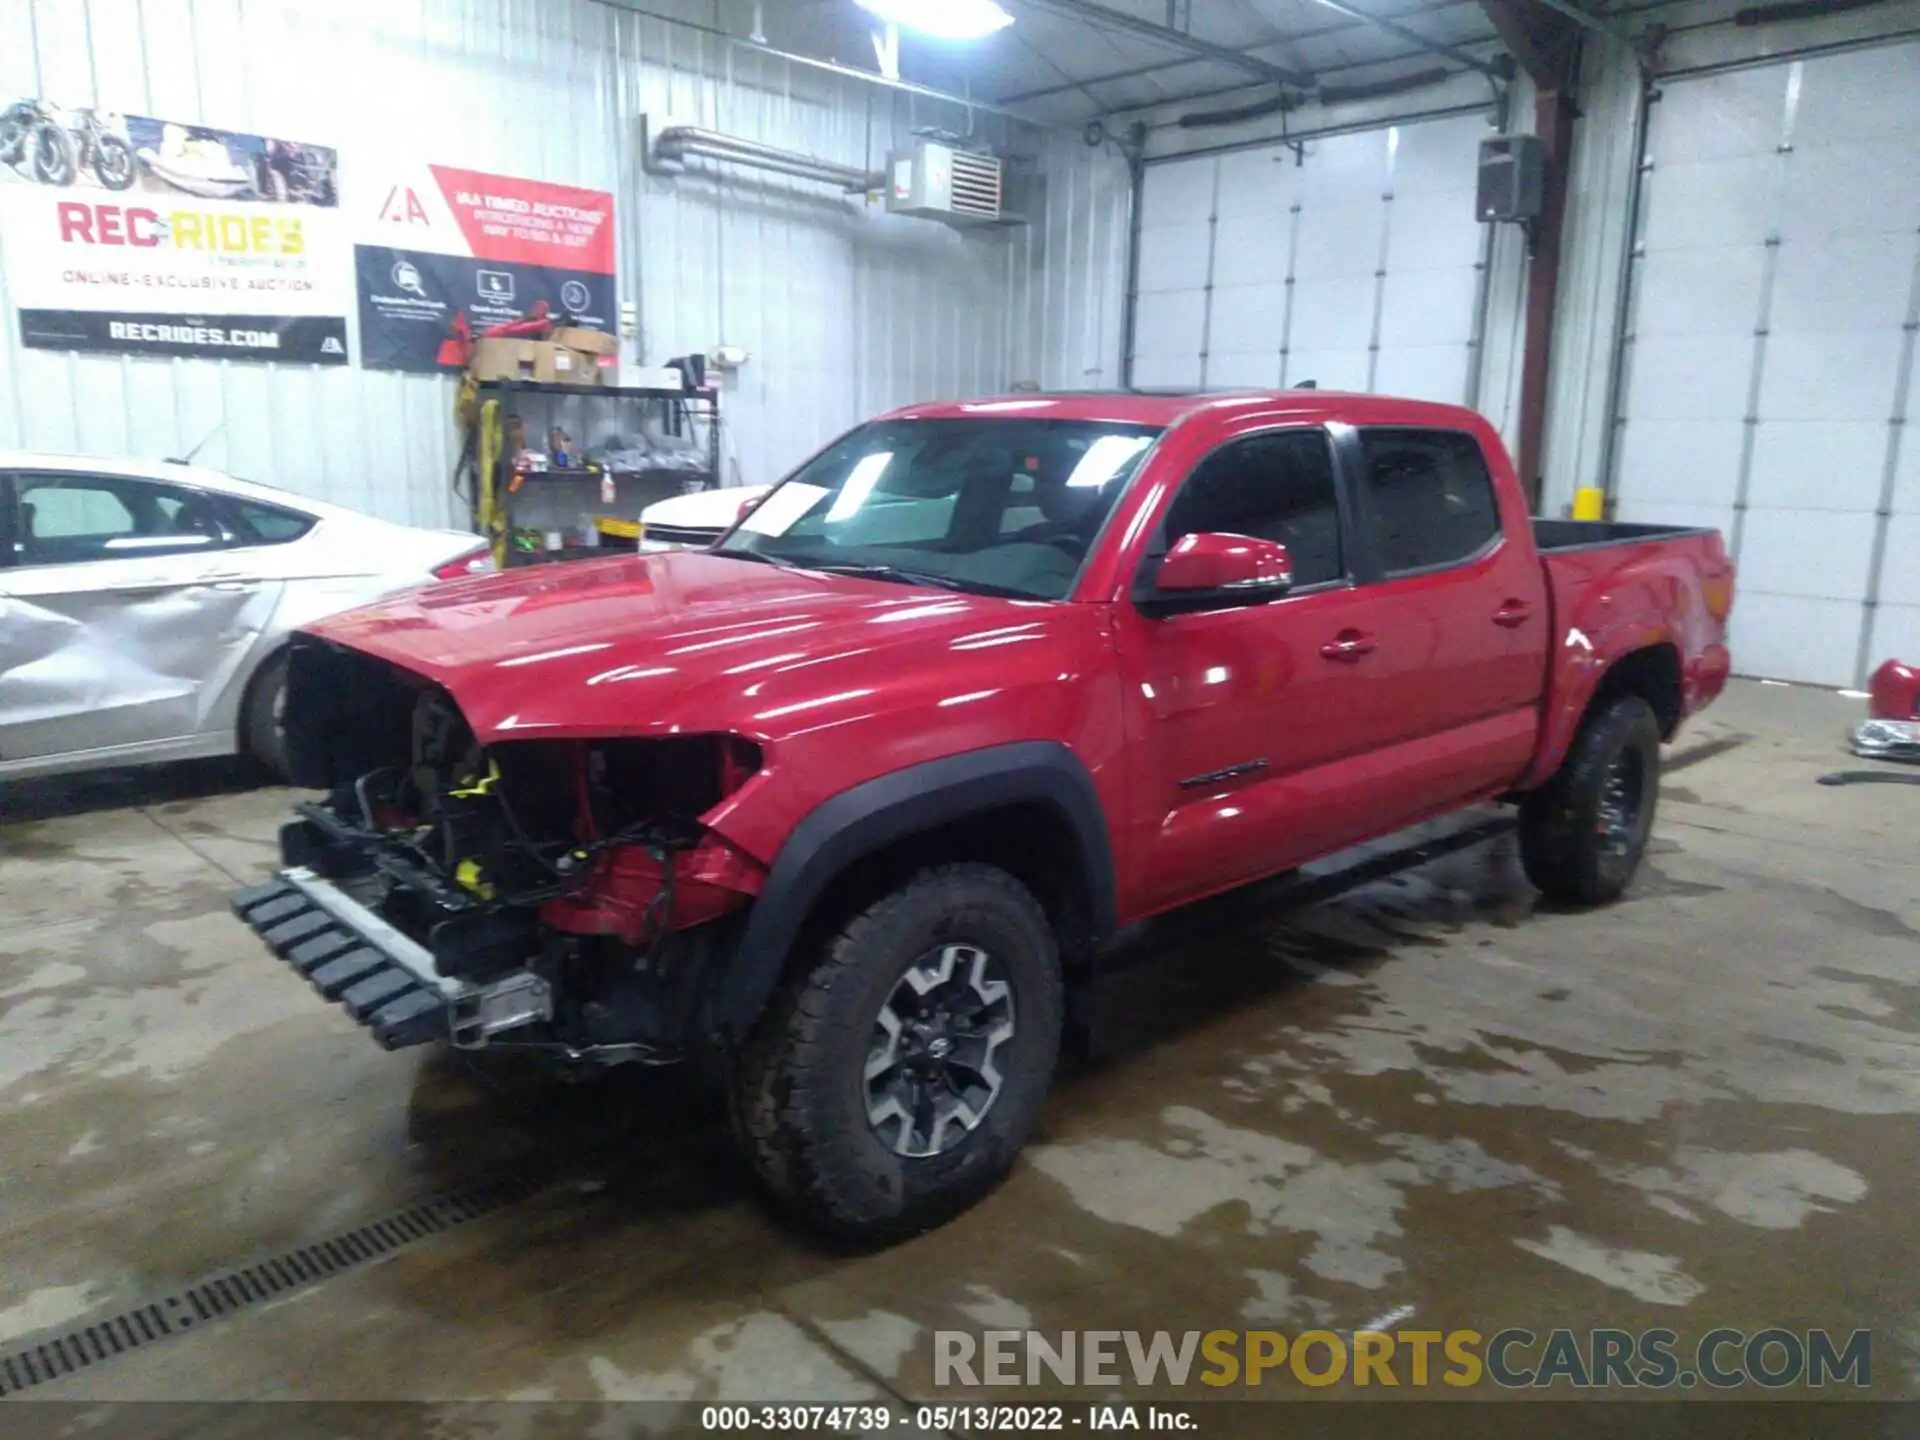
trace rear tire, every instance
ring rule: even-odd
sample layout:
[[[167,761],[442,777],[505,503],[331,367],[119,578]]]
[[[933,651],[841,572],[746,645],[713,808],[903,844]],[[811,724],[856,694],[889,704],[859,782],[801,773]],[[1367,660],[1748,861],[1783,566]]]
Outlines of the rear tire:
[[[282,781],[290,777],[290,768],[284,726],[284,711],[288,660],[284,652],[270,658],[255,674],[247,693],[242,720],[243,749]]]
[[[810,1223],[842,1239],[875,1244],[931,1227],[977,1201],[1005,1175],[1031,1132],[1052,1079],[1062,1032],[1062,980],[1057,945],[1045,913],[1029,891],[1008,873],[982,864],[954,864],[922,872],[850,921],[824,948],[816,963],[784,984],[744,1048],[731,1090],[735,1133],[756,1176],[774,1196]]]
[[[1520,835],[1523,866],[1532,883],[1552,900],[1578,905],[1598,905],[1618,899],[1630,885],[1644,855],[1657,807],[1660,764],[1659,723],[1650,705],[1639,696],[1624,695],[1598,706],[1584,721],[1559,772],[1544,787],[1527,795],[1521,804]]]

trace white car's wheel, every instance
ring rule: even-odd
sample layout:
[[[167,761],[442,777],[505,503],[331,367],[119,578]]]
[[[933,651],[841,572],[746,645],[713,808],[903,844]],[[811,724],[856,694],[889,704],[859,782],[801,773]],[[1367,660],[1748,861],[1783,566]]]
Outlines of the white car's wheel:
[[[249,687],[243,710],[241,738],[243,749],[280,779],[288,778],[290,767],[287,752],[285,726],[287,659],[284,650],[269,659],[256,673]]]

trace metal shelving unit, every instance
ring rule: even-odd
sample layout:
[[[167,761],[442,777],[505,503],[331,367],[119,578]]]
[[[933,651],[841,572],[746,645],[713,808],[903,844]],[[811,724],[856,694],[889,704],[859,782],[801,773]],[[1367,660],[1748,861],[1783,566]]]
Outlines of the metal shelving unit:
[[[521,413],[528,438],[544,437],[560,407],[659,406],[664,409],[668,434],[695,433],[699,425],[705,424],[706,465],[703,489],[717,488],[721,480],[721,420],[719,392],[628,386],[572,386],[513,380],[482,381],[476,388],[480,402],[492,399],[529,411],[528,400],[544,402],[537,417]],[[516,508],[541,509],[550,518],[563,508],[571,518],[570,529],[610,508],[601,498],[601,486],[610,476],[619,491],[613,509],[632,511],[634,519],[645,505],[688,489],[686,482],[663,484],[657,478],[672,471],[569,467],[563,470],[532,471],[519,476],[520,489],[511,487],[515,477],[503,452],[493,475],[495,503],[500,507],[508,538],[517,533]],[[510,541],[505,548],[507,565],[520,565],[599,557],[605,550],[574,544],[525,552]],[[556,497],[572,485],[583,492],[578,507]],[[539,507],[526,505],[529,492],[541,494]]]

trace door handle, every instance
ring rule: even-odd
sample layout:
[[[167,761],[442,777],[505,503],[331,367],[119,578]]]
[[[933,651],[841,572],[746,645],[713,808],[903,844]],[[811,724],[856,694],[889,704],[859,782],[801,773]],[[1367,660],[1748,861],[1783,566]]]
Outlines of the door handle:
[[[198,577],[197,583],[208,588],[229,592],[238,592],[254,589],[254,582],[240,572],[208,572]]]
[[[1493,622],[1501,627],[1512,629],[1524,625],[1532,616],[1532,606],[1523,600],[1509,598],[1493,615]]]
[[[1354,662],[1373,652],[1378,647],[1375,638],[1370,634],[1356,630],[1346,630],[1339,633],[1334,640],[1322,645],[1320,653],[1328,660],[1349,663]]]

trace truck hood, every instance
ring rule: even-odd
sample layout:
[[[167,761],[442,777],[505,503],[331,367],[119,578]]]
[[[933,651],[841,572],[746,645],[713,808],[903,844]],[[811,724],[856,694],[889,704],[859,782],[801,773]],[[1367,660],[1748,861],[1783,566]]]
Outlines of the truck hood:
[[[1080,605],[963,595],[925,587],[791,571],[705,552],[687,551],[526,569],[435,586],[318,622],[307,633],[389,661],[445,688],[484,744],[509,739],[615,737],[727,731],[765,740],[846,718],[849,708],[870,713],[885,692],[924,689],[934,668],[946,684],[974,685],[1015,658],[1037,662],[1063,630],[1084,631],[1089,619]]]

